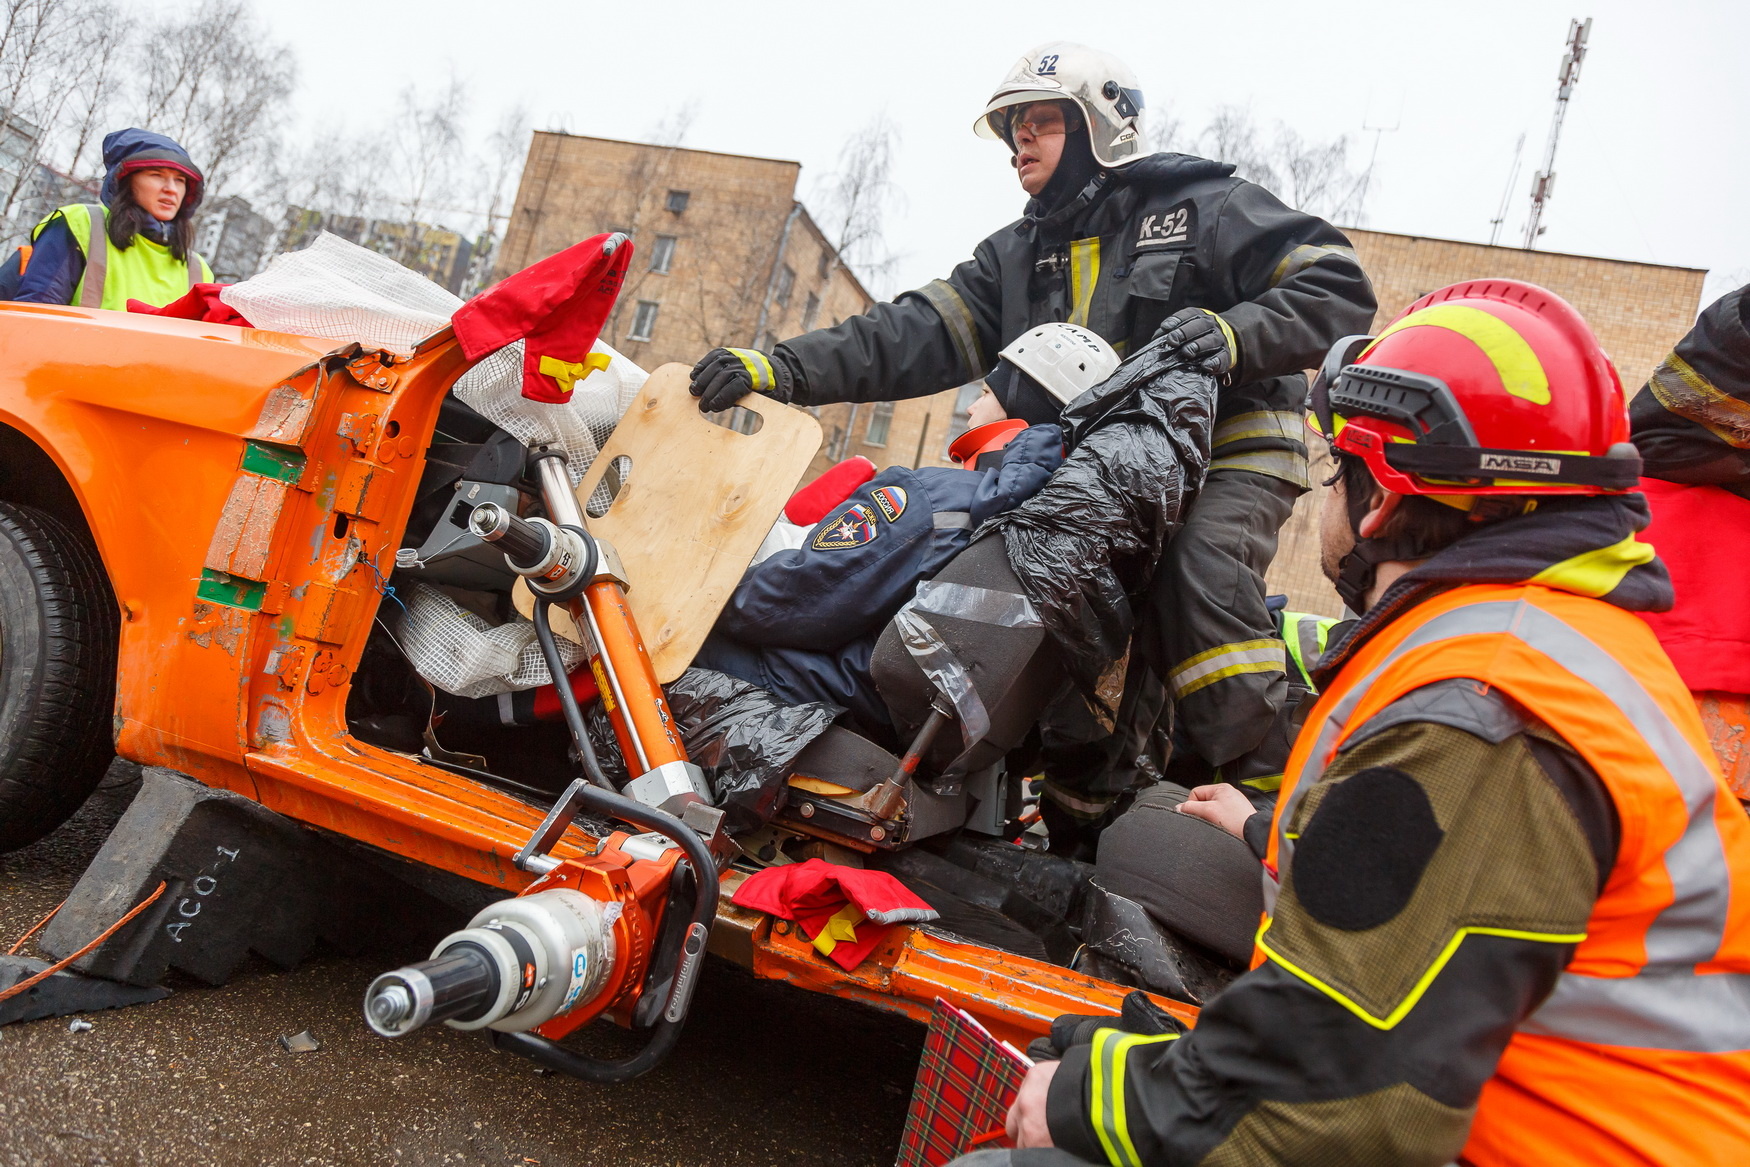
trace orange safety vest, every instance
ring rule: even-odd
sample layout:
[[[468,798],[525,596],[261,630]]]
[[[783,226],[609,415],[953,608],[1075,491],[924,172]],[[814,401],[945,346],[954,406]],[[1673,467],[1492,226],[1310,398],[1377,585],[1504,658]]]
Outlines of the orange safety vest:
[[[1293,861],[1284,825],[1350,734],[1397,698],[1436,681],[1467,677],[1504,692],[1548,725],[1592,766],[1614,802],[1622,827],[1617,859],[1574,954],[1551,994],[1516,1030],[1483,1093],[1461,1161],[1476,1165],[1561,1163],[1694,1165],[1750,1163],[1750,820],[1724,784],[1692,698],[1643,620],[1608,603],[1536,585],[1467,585],[1428,599],[1385,627],[1351,658],[1311,711],[1288,762],[1266,859],[1269,872]],[[1267,913],[1255,964],[1267,957]],[[1391,1018],[1370,1020],[1383,1029],[1408,1010],[1402,1007]],[[1267,879],[1266,903],[1273,909],[1274,882]]]

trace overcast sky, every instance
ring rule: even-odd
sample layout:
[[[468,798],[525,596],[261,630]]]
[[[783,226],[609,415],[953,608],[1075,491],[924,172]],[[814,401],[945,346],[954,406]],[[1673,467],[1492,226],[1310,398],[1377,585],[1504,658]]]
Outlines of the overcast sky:
[[[541,0],[300,0],[261,8],[299,55],[302,117],[342,122],[376,115],[408,82],[429,83],[451,66],[470,83],[483,125],[521,101],[538,127],[637,140],[673,108],[696,98],[699,110],[685,145],[801,161],[801,197],[833,166],[844,136],[884,109],[902,133],[897,180],[907,196],[889,231],[902,258],[892,287],[910,287],[947,272],[978,240],[1017,216],[1023,200],[1002,146],[972,137],[970,125],[989,93],[1025,47],[1054,38],[1078,40],[1120,54],[1138,74],[1149,105],[1198,126],[1221,103],[1247,104],[1262,123],[1284,122],[1308,137],[1354,134],[1356,156],[1364,163],[1382,126],[1366,227],[1486,242],[1521,132],[1527,141],[1503,240],[1518,241],[1552,114],[1555,77],[1570,17],[1594,17],[1589,54],[1565,124],[1544,249],[1712,269],[1707,300],[1750,279],[1750,5],[1746,0],[1377,2],[1060,3],[887,0],[854,4],[645,0],[636,4]]]

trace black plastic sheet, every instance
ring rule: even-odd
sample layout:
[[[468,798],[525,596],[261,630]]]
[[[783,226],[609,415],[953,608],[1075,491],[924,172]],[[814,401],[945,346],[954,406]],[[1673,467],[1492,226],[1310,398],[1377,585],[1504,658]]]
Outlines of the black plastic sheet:
[[[1207,471],[1217,385],[1212,375],[1180,364],[1165,344],[1155,343],[1136,352],[1107,380],[1072,402],[1061,419],[1071,453],[1044,489],[1019,507],[991,521],[984,530],[1001,531],[1009,559],[1044,624],[1063,652],[1065,665],[1080,691],[1109,715],[1115,711],[1100,690],[1100,680],[1125,655],[1136,622],[1131,597],[1144,591],[1168,542]]]
[[[740,679],[704,668],[691,668],[663,688],[689,758],[703,770],[713,792],[713,803],[726,812],[726,828],[733,834],[745,833],[769,822],[783,806],[787,779],[796,756],[827,729],[843,709],[830,703],[785,704],[769,692]],[[587,713],[592,740],[605,772],[619,786],[628,778],[608,719],[596,702]]]

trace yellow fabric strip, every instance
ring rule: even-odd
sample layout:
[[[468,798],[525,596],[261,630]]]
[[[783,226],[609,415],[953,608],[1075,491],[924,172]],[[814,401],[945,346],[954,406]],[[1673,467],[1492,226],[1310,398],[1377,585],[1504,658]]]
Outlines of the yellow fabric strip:
[[[848,903],[833,915],[812,942],[813,947],[824,955],[830,955],[839,942],[856,942],[856,925],[864,921],[866,917],[856,905]]]
[[[1268,958],[1307,984],[1328,996],[1364,1022],[1379,1030],[1391,1030],[1412,1010],[1469,935],[1486,935],[1548,943],[1576,944],[1586,939],[1586,933],[1568,934],[1541,933],[1509,929],[1484,927],[1459,928],[1401,1002],[1384,1017],[1376,1017],[1352,999],[1310,973],[1287,960],[1266,943],[1265,938],[1271,920],[1266,919],[1257,933],[1256,945]]]
[[[1100,273],[1100,241],[1097,237],[1072,241],[1070,245],[1070,289],[1071,307],[1068,323],[1083,327],[1087,326],[1094,290]]]
[[[1641,543],[1632,533],[1618,543],[1583,553],[1552,565],[1531,578],[1529,582],[1549,586],[1593,598],[1603,597],[1615,589],[1632,568],[1652,562],[1657,555],[1651,544]]]
[[[1279,773],[1243,781],[1241,784],[1266,793],[1272,793],[1278,791],[1283,780],[1284,774]]]
[[[1548,379],[1539,359],[1527,341],[1507,323],[1486,311],[1465,305],[1446,303],[1426,308],[1402,319],[1382,331],[1362,354],[1362,359],[1389,336],[1409,328],[1420,327],[1437,327],[1458,333],[1476,345],[1494,365],[1506,392],[1540,405],[1548,405],[1551,397]]]
[[[1275,287],[1283,280],[1326,258],[1337,257],[1356,262],[1356,256],[1353,248],[1344,246],[1303,244],[1291,249],[1277,264],[1270,279],[1270,286]]]
[[[1702,426],[1734,448],[1750,449],[1750,402],[1740,400],[1721,391],[1676,353],[1672,351],[1655,371],[1647,386],[1656,400],[1669,411]]]

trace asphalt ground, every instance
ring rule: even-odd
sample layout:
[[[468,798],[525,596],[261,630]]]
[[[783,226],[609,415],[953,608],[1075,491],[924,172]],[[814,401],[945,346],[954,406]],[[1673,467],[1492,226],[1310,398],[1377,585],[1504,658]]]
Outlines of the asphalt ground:
[[[924,1035],[922,1026],[866,1008],[760,980],[715,959],[709,962],[679,1046],[663,1066],[633,1083],[608,1088],[541,1071],[524,1059],[492,1050],[484,1038],[435,1026],[393,1042],[372,1035],[358,1013],[362,992],[372,977],[391,966],[382,959],[320,953],[290,973],[252,962],[222,988],[171,981],[177,991],[163,1002],[85,1015],[91,1030],[71,1033],[67,1017],[0,1028],[0,1164],[430,1164],[589,1165],[892,1164]],[[29,848],[0,857],[0,952],[67,894],[138,787],[119,764],[105,785],[63,828]],[[631,1051],[617,1031],[586,1030],[585,1047],[611,1057]],[[308,1030],[322,1043],[319,1051],[290,1054],[278,1039]]]

